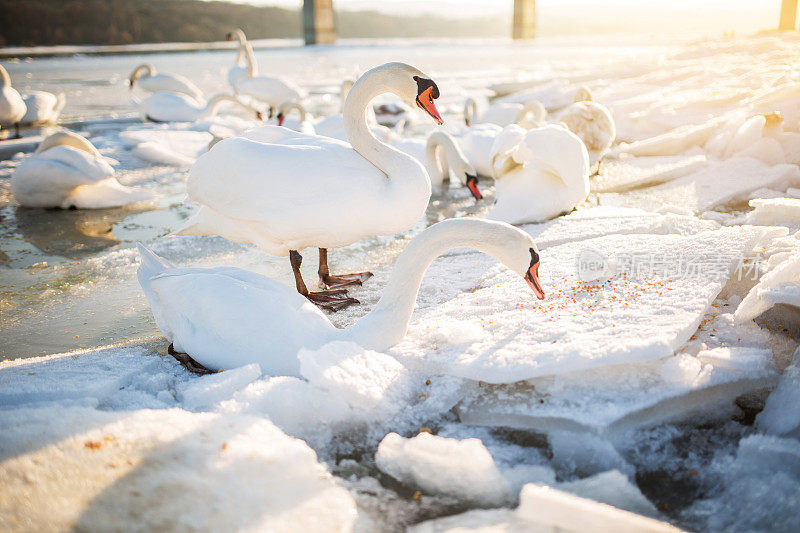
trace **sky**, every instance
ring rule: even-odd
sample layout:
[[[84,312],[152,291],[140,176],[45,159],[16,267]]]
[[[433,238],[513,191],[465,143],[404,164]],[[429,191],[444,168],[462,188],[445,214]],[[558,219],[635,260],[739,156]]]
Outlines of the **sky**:
[[[624,27],[639,29],[646,26],[672,33],[688,33],[706,30],[710,33],[724,31],[751,32],[776,27],[782,0],[536,0],[539,24],[546,25],[552,23],[564,31],[571,20],[576,20],[576,25],[594,28],[604,25],[609,28]],[[377,10],[395,14],[418,14],[433,13],[455,17],[504,16],[510,18],[514,0],[333,0],[337,9],[360,10]],[[261,5],[277,5],[289,7],[299,7],[303,0],[231,0]]]

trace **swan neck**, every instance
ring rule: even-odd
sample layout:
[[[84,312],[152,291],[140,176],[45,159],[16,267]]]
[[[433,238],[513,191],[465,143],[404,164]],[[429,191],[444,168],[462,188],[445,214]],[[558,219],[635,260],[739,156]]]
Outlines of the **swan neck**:
[[[3,66],[1,64],[0,67],[0,87],[6,86],[10,86],[11,85],[11,81],[10,76]]]
[[[244,104],[232,96],[227,94],[219,94],[210,98],[202,112],[201,116],[206,117],[211,117],[216,116],[222,103],[225,102],[230,102],[236,104],[244,109],[249,110],[249,107]]]
[[[301,123],[306,121],[307,117],[307,112],[304,106],[297,102],[286,102],[280,106],[278,112],[286,117],[289,115],[292,110],[297,110],[300,116],[299,120]]]
[[[477,103],[475,99],[469,96],[465,101],[464,108],[464,116],[466,125],[468,126],[477,121]]]
[[[441,132],[436,132],[428,136],[426,144],[426,159],[428,168],[435,172],[440,173],[437,177],[439,182],[443,182],[445,178],[449,175],[449,164],[448,166],[449,156],[446,143],[443,143],[440,135],[436,135]],[[433,182],[433,175],[431,177]]]
[[[131,81],[135,81],[143,77],[150,77],[155,74],[155,70],[153,66],[149,64],[142,64],[136,68],[131,76]]]
[[[466,247],[470,247],[497,257],[502,255],[501,245],[503,226],[497,227],[479,219],[462,218],[446,220],[428,228],[409,243],[398,257],[388,283],[376,307],[370,313],[342,332],[343,340],[353,341],[367,349],[384,350],[398,343],[405,337],[425,271],[435,258],[452,249]]]

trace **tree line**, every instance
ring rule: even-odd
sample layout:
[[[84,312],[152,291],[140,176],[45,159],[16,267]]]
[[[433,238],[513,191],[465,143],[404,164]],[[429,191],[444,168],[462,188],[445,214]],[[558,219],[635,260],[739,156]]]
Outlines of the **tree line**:
[[[219,41],[230,28],[242,28],[250,39],[275,38],[300,38],[302,34],[302,20],[298,10],[215,1],[184,0],[0,0],[0,46],[12,46],[161,43],[166,42],[200,42]],[[336,14],[339,37],[486,37],[508,34],[507,22],[501,18],[448,20],[435,17],[402,17],[367,11],[352,12],[342,11]]]

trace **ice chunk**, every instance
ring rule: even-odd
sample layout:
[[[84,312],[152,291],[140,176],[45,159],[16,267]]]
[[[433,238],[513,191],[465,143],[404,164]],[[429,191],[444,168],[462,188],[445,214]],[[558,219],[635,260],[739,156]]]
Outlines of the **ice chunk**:
[[[51,407],[0,411],[3,436],[0,445],[0,475],[3,480],[4,497],[0,501],[0,515],[10,524],[25,524],[25,530],[103,530],[111,524],[121,530],[139,530],[311,531],[350,530],[356,518],[356,506],[350,494],[338,485],[306,444],[284,434],[269,421],[244,415],[193,413],[177,409],[107,412],[86,408]]]
[[[708,158],[703,155],[678,155],[674,156],[624,157],[617,159],[607,159],[602,161],[598,176],[593,179],[591,187],[593,192],[617,192],[656,185],[699,171],[708,165]]]
[[[680,126],[675,129],[653,137],[628,144],[623,142],[616,150],[617,152],[639,156],[665,156],[678,155],[686,152],[693,148],[700,148],[729,120],[723,117],[714,119],[702,124]]]
[[[588,478],[566,483],[561,483],[557,488],[575,495],[609,505],[638,514],[655,518],[660,514],[653,505],[641,492],[638,487],[631,483],[626,475],[616,469],[601,473]]]
[[[400,408],[414,393],[409,373],[403,365],[389,355],[367,350],[356,344],[347,342],[330,343],[315,351],[303,350],[299,353],[301,375],[313,385],[327,391],[348,403],[353,409],[374,412],[391,412]]]
[[[146,348],[139,346],[81,351],[57,355],[0,362],[0,406],[7,407],[56,401],[75,400],[91,398],[101,401],[114,394],[129,383],[139,374],[150,372],[158,365],[160,358]]]
[[[375,459],[379,469],[403,483],[418,488],[424,492],[451,496],[477,504],[498,506],[510,500],[509,486],[495,464],[491,455],[479,439],[472,439],[459,440],[436,436],[423,432],[409,440],[395,433],[387,434],[379,445]]]
[[[531,378],[610,365],[658,359],[670,355],[694,334],[706,310],[722,288],[741,259],[761,237],[763,229],[746,226],[709,231],[689,236],[665,235],[613,235],[549,248],[541,252],[540,278],[549,298],[541,302],[534,299],[518,275],[497,268],[484,277],[480,288],[425,311],[412,322],[405,340],[389,351],[404,362],[420,364],[434,372],[493,383],[510,383]],[[442,333],[469,323],[476,333],[469,343],[435,341]],[[619,272],[610,278],[589,282],[579,282],[578,275],[606,268]]]
[[[754,208],[745,218],[745,223],[755,225],[781,225],[794,228],[800,228],[800,199],[792,198],[758,198],[750,201],[749,205]]]
[[[789,435],[800,439],[800,348],[795,352],[791,363],[784,371],[775,390],[769,395],[764,409],[758,416],[756,420],[758,427],[770,434],[782,436]]]
[[[243,388],[261,376],[261,370],[258,364],[251,364],[239,368],[203,376],[182,384],[178,389],[178,398],[185,409],[196,411],[214,406],[222,401],[230,399],[235,392]]]
[[[796,292],[796,287],[800,286],[800,253],[795,253],[791,257],[763,276],[757,285],[753,287],[738,307],[734,315],[736,322],[740,324],[750,320],[754,319],[769,309],[776,303],[782,303],[782,295],[787,294],[787,303],[793,303]]]
[[[586,432],[554,431],[548,434],[548,441],[553,455],[552,460],[553,464],[558,470],[561,477],[586,477],[610,470],[622,470],[628,473],[633,473],[632,467],[622,458],[611,443],[604,438],[592,433]]]
[[[671,206],[676,209],[687,209],[695,213],[707,211],[719,206],[746,199],[752,191],[765,187],[779,189],[785,189],[791,185],[796,185],[800,180],[800,170],[796,165],[784,164],[770,166],[756,159],[748,157],[735,157],[699,171],[671,181],[659,186],[627,193],[609,193],[601,194],[599,200],[601,204],[624,207],[637,207],[650,210],[663,210],[665,206]]]
[[[495,532],[520,531],[568,532],[575,533],[588,531],[604,533],[674,532],[681,531],[667,523],[637,515],[611,506],[586,499],[552,488],[529,484],[524,487],[520,496],[520,506],[514,511],[497,510],[487,511],[472,511],[459,515],[422,523],[410,529],[411,533],[429,533],[467,531],[480,526],[480,531]]]

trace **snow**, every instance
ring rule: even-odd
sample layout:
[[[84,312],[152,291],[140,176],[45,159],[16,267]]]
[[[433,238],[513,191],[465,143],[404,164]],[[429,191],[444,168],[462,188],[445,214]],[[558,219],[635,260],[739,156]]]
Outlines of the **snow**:
[[[790,302],[797,301],[792,298],[796,295],[798,287],[798,276],[800,276],[800,254],[795,254],[762,277],[757,284],[747,295],[737,309],[735,316],[737,322],[742,323],[754,319],[777,303],[782,303],[785,299]]]
[[[652,518],[658,518],[658,512],[653,505],[629,479],[626,475],[618,470],[610,470],[581,480],[559,484],[559,489],[577,496],[614,506],[614,507]]]
[[[478,439],[459,440],[436,436],[426,432],[422,432],[413,438],[406,439],[395,433],[390,433],[383,439],[378,447],[375,459],[379,469],[404,484],[418,488],[425,493],[444,494],[484,506],[498,506],[509,500],[509,487],[494,462],[490,453]]]
[[[389,351],[401,360],[423,365],[431,371],[493,383],[511,383],[536,377],[613,365],[654,360],[668,356],[686,342],[698,326],[703,315],[741,261],[761,237],[762,229],[744,226],[709,231],[687,236],[671,235],[611,235],[582,241],[580,247],[561,245],[543,249],[541,257],[540,279],[549,298],[541,302],[535,301],[517,276],[496,267],[486,275],[478,289],[455,298],[423,313],[412,322],[405,340]],[[598,279],[587,282],[580,281],[579,276],[598,273]],[[579,261],[584,265],[580,271],[575,271]]]
[[[800,439],[800,348],[795,353],[790,364],[784,371],[775,389],[768,398],[763,411],[758,415],[757,420],[758,427],[769,434],[780,436],[792,436]]]
[[[708,165],[708,158],[703,155],[675,155],[669,156],[620,157],[619,159],[604,159],[600,166],[599,174],[592,182],[592,190],[598,192],[618,192],[638,188],[657,185],[703,169]]]
[[[261,376],[261,370],[258,364],[251,364],[236,369],[223,371],[216,374],[202,376],[193,381],[182,384],[177,391],[179,400],[184,409],[194,411],[209,408],[222,401],[230,399],[233,393],[250,384]]]

